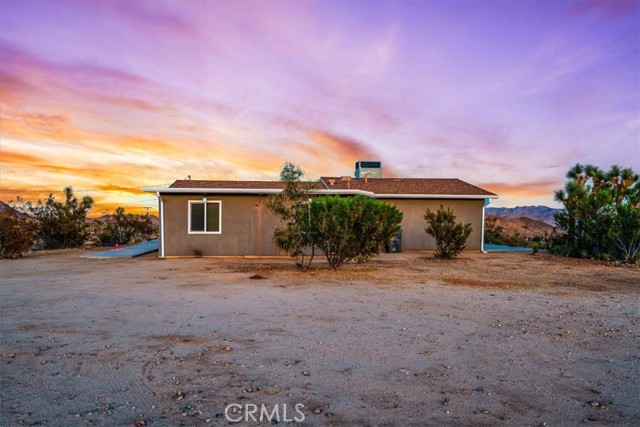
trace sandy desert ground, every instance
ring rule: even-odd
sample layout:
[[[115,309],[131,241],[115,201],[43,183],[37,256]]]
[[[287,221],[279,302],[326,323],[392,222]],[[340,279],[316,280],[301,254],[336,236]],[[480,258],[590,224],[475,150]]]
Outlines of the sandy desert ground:
[[[518,253],[467,253],[452,261],[436,260],[429,254],[387,254],[365,265],[348,265],[336,272],[321,266],[307,273],[297,272],[287,259],[157,259],[151,255],[131,260],[80,260],[81,250],[31,255],[16,261],[0,261],[0,426],[35,425],[60,426],[229,426],[226,413],[240,425],[273,425],[265,417],[261,423],[242,419],[257,408],[277,409],[281,425],[316,426],[640,426],[640,270],[592,262]],[[296,411],[298,403],[305,420]]]

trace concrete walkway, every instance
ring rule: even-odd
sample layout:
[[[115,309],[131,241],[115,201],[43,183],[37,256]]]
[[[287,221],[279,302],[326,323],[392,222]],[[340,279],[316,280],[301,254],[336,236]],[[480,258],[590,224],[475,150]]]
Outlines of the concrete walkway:
[[[158,250],[158,239],[154,239],[134,245],[121,247],[115,249],[87,254],[82,256],[82,258],[132,258],[146,254]]]

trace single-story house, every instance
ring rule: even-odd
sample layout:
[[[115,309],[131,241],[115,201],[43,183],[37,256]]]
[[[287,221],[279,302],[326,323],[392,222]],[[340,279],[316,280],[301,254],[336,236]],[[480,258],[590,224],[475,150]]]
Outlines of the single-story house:
[[[206,256],[256,256],[283,255],[272,240],[273,233],[278,224],[277,219],[266,209],[265,198],[282,191],[284,183],[280,181],[263,181],[179,180],[167,187],[146,187],[144,191],[157,193],[159,201],[160,224],[159,257]],[[340,177],[322,177],[315,185],[314,195],[332,194],[345,196],[362,195],[383,200],[398,207],[404,214],[402,225],[401,246],[403,251],[435,250],[435,242],[424,230],[426,223],[423,216],[427,209],[436,210],[441,204],[454,210],[458,221],[472,224],[473,230],[467,242],[467,250],[484,250],[484,224],[485,206],[498,195],[457,179],[399,178],[369,178],[366,174],[364,178]]]

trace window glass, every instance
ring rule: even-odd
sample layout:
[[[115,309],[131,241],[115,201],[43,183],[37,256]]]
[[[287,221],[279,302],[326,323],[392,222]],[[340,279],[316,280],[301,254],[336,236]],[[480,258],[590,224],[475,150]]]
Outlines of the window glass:
[[[191,203],[191,231],[196,231],[205,232],[205,207],[204,203]]]
[[[220,220],[219,215],[220,211],[220,207],[219,203],[215,202],[216,203],[207,203],[206,214],[206,232],[220,232]]]

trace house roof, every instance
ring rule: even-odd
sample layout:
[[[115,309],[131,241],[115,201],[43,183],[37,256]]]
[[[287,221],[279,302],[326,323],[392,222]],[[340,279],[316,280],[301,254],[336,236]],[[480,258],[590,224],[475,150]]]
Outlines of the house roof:
[[[488,191],[458,179],[426,178],[375,178],[323,177],[319,181],[310,183],[315,188],[314,192],[318,194],[331,194],[354,195],[359,194],[377,198],[461,198],[474,199],[497,198],[497,195]],[[214,180],[177,180],[168,187],[145,187],[144,191],[155,192],[162,194],[177,193],[237,194],[273,194],[281,192],[284,187],[284,181],[236,181]]]
[[[481,196],[485,197],[492,196],[498,197],[495,194],[466,182],[459,179],[427,178],[350,178],[346,179],[339,177],[322,177],[321,180],[325,183],[326,188],[362,190],[374,193],[379,197],[382,195],[440,195]]]

